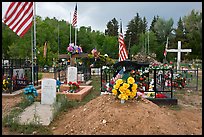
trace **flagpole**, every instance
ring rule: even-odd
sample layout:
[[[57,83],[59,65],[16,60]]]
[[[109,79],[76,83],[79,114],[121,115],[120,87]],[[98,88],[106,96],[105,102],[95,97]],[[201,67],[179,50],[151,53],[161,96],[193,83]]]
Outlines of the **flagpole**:
[[[121,31],[120,33],[122,25],[121,24],[121,18],[120,20],[120,25],[118,37],[118,44],[119,50],[118,54],[119,58],[118,60],[120,63],[120,47],[119,38]]]
[[[33,31],[34,39],[31,39],[32,43],[32,83],[34,86],[34,66],[36,63],[36,16],[35,18],[36,11],[35,13],[36,9],[35,6],[35,2],[33,2],[34,6],[33,4],[34,11],[33,9],[34,13],[33,12],[34,23],[34,30]]]
[[[36,60],[37,62],[36,53],[36,2],[34,2],[34,63],[36,67]],[[33,71],[33,79],[34,77],[33,82],[33,86],[34,84],[34,78],[35,80],[34,75],[34,69]]]
[[[70,13],[70,45],[71,43],[71,11]]]
[[[75,28],[75,45],[77,45],[76,40],[77,42],[77,27],[76,29],[77,25]]]
[[[31,81],[33,85],[33,32],[31,27],[31,48],[32,58],[31,56],[32,60],[32,76]]]
[[[59,20],[58,22],[58,62],[59,60]]]

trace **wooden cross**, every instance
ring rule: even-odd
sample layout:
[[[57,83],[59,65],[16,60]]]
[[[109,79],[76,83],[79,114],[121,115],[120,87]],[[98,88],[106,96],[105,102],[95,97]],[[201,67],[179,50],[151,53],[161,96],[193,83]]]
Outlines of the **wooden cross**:
[[[192,52],[192,49],[181,49],[181,41],[178,41],[178,49],[166,49],[167,52],[177,52],[177,70],[181,69],[180,68],[181,54],[181,52]]]

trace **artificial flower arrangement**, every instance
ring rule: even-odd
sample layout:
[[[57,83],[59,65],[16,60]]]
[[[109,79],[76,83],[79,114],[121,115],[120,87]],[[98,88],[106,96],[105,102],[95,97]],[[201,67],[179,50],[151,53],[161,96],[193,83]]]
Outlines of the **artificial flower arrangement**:
[[[29,85],[25,88],[24,89],[24,94],[26,95],[26,99],[30,101],[30,102],[34,102],[36,96],[37,98],[38,94],[36,89],[35,89],[33,85]]]
[[[6,91],[10,89],[12,84],[12,82],[10,78],[9,77],[5,77],[4,75],[2,83],[2,91]]]
[[[68,47],[67,48],[68,54],[71,55],[75,54],[79,54],[83,52],[82,49],[82,47],[80,46],[74,45],[74,43],[70,43]]]
[[[68,92],[71,93],[75,93],[79,92],[79,87],[80,89],[79,84],[80,83],[75,82],[71,82],[71,81],[67,84],[69,85],[69,89]]]
[[[112,94],[116,96],[116,98],[117,98],[123,101],[131,99],[134,99],[135,97],[139,97],[142,95],[138,92],[137,94],[137,89],[138,85],[135,82],[134,78],[130,76],[127,80],[120,79],[116,80],[115,84],[114,85],[112,90]]]
[[[56,80],[56,88],[59,93],[60,90],[60,86],[62,83],[58,80]]]

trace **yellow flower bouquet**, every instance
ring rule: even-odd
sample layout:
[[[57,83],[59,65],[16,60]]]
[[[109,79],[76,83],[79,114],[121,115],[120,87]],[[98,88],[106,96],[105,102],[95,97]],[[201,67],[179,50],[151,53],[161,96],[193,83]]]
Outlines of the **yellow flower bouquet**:
[[[135,79],[134,78],[130,76],[127,80],[119,79],[115,82],[115,86],[114,84],[112,91],[112,94],[116,96],[116,98],[123,100],[134,99],[132,98],[136,97],[137,93],[137,89],[138,85],[135,83]]]

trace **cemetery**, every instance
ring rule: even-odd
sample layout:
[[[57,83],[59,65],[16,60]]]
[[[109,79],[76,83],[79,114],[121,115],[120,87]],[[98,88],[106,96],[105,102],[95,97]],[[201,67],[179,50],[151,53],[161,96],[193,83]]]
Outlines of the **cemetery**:
[[[107,29],[104,34],[84,26],[78,29],[76,28],[77,8],[76,3],[74,18],[72,23],[68,21],[47,18],[44,20],[39,16],[37,19],[38,31],[46,34],[36,33],[36,18],[33,18],[33,24],[28,25],[26,30],[12,29],[12,27],[18,27],[24,24],[10,26],[14,21],[7,23],[9,11],[2,20],[4,35],[4,51],[2,61],[2,134],[5,135],[108,135],[198,135],[202,134],[202,60],[198,60],[200,57],[199,48],[193,46],[194,37],[191,33],[183,37],[179,35],[178,27],[175,31],[175,37],[170,35],[171,32],[165,32],[164,36],[158,31],[167,31],[172,21],[159,20],[155,18],[156,25],[149,28],[156,30],[147,31],[145,24],[146,18],[141,19],[137,13],[139,23],[132,19],[128,25],[124,40],[123,38],[122,25],[122,21],[118,22],[115,18],[107,24]],[[21,39],[32,25],[31,38],[27,36]],[[31,42],[31,54],[25,46],[27,42]],[[31,4],[25,8],[32,7],[35,2],[27,2],[22,5]],[[11,50],[13,46],[18,46],[18,43],[22,48]],[[186,25],[187,32],[195,30]],[[14,31],[20,38],[11,36]],[[149,47],[149,37],[153,39],[151,43],[151,47]],[[9,42],[8,37],[17,40]],[[162,23],[167,24],[165,28],[160,26]],[[22,4],[13,2],[11,6]],[[185,25],[189,23],[187,19],[185,23],[179,23]],[[130,29],[137,28],[137,33]],[[65,34],[65,30],[70,33],[70,35]],[[55,24],[58,24],[58,28],[54,28]],[[133,25],[140,23],[140,26]],[[72,29],[75,29],[72,35]],[[68,23],[69,29],[66,28]],[[119,28],[121,32],[117,32]]]
[[[136,55],[138,60],[129,60],[113,63],[111,59],[107,59],[108,55],[101,56],[94,48],[89,56],[89,54],[75,54],[69,59],[71,60],[69,65],[63,65],[48,70],[54,70],[49,72],[44,72],[46,75],[39,80],[33,87],[30,79],[25,85],[20,87],[17,89],[14,87],[10,88],[9,92],[1,95],[6,97],[20,95],[25,95],[25,99],[32,104],[22,111],[15,119],[21,125],[28,125],[30,124],[46,126],[52,126],[54,122],[60,125],[64,122],[57,123],[56,120],[60,111],[64,104],[58,98],[57,102],[57,96],[64,96],[65,100],[82,102],[86,97],[93,92],[94,87],[93,82],[94,78],[99,79],[100,94],[97,98],[106,102],[106,105],[98,103],[100,107],[94,109],[100,109],[102,106],[101,112],[105,112],[105,108],[110,114],[117,109],[116,105],[121,104],[121,107],[127,111],[131,111],[130,109],[126,110],[125,106],[140,106],[145,103],[148,111],[144,110],[140,113],[148,113],[152,112],[151,108],[158,109],[151,113],[157,113],[158,113],[159,119],[172,119],[165,116],[161,115],[161,108],[156,105],[163,106],[178,106],[179,99],[174,95],[177,90],[190,89],[198,90],[198,67],[195,69],[178,66],[182,63],[177,62],[175,67],[173,63],[160,63],[150,57],[146,57],[140,54]],[[67,118],[66,120],[74,121],[80,123],[79,119],[73,117],[78,117],[81,112],[85,117],[85,112],[90,114],[88,115],[97,115],[98,119],[102,119],[102,124],[107,125],[107,119],[112,118],[104,113],[99,113],[95,114],[92,109],[93,114],[90,113],[93,106],[91,102],[96,103],[94,100],[88,102],[86,107],[79,108],[78,112],[67,113],[71,119]],[[28,76],[24,70],[25,66],[18,66],[19,71],[13,71],[11,70],[17,67],[12,64],[12,69],[8,69],[10,65],[7,60],[7,64],[4,64],[3,68],[5,76],[9,74],[9,77],[16,76],[19,78],[19,74],[26,80],[24,77]],[[89,68],[88,65],[85,69],[76,62],[77,57],[89,59],[91,64]],[[76,127],[70,124],[71,130],[62,134],[85,134]],[[58,135],[62,132],[60,128],[54,128],[53,133]],[[129,93],[125,93],[125,86],[130,85]],[[108,134],[122,134],[124,133],[112,131]],[[18,79],[12,79],[13,86]],[[159,124],[156,126],[164,128],[166,128]],[[69,58],[69,53],[68,56],[63,56],[63,58]],[[147,134],[156,134],[152,131]],[[136,135],[132,128],[129,129]],[[122,82],[123,84],[118,85],[116,84]],[[36,69],[36,73],[39,73],[38,69]],[[196,82],[192,85],[191,86],[192,81]],[[96,128],[95,130],[89,132],[96,132]],[[109,102],[111,99],[114,103]],[[99,135],[104,133],[98,132]],[[167,50],[168,52],[172,52],[171,50]],[[5,89],[9,89],[5,85]],[[145,106],[142,106],[143,110]],[[179,48],[180,43],[178,43]],[[93,129],[95,128],[93,124]]]

